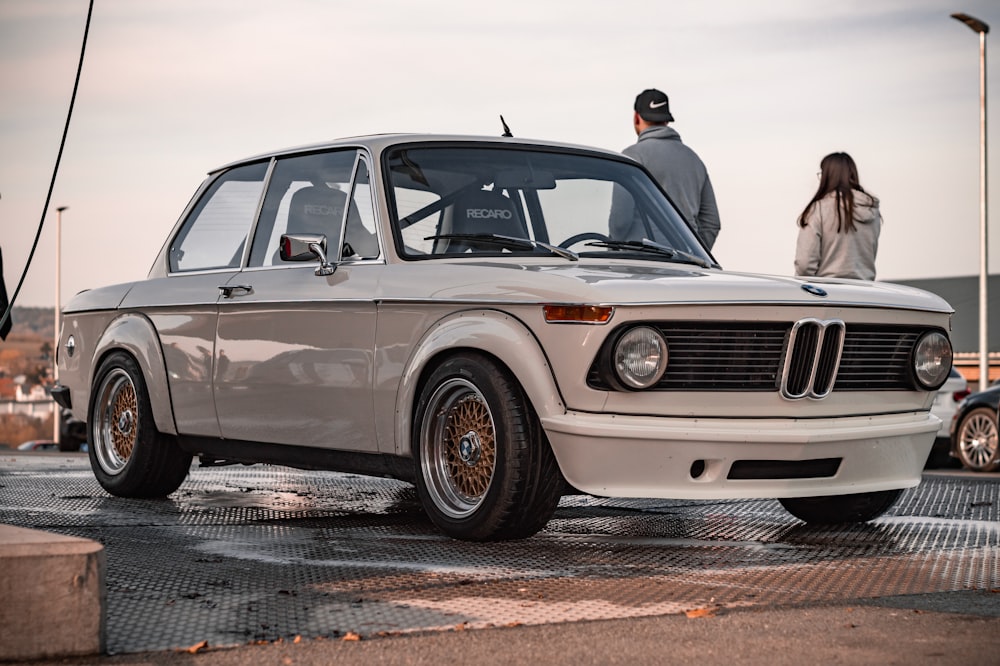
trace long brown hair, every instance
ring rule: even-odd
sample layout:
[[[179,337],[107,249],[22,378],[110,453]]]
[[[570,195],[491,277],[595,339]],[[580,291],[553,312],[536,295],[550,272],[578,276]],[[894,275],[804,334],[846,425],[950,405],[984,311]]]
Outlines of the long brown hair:
[[[802,227],[807,226],[806,218],[814,206],[831,192],[835,192],[838,224],[837,233],[855,231],[853,219],[854,201],[854,190],[865,193],[860,184],[856,165],[852,157],[843,151],[826,155],[820,163],[820,181],[817,191],[798,218],[798,224]]]

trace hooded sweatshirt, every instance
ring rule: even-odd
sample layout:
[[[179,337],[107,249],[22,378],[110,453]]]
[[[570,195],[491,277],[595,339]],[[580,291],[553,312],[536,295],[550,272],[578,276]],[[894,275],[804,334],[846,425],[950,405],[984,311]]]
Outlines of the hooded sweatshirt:
[[[624,149],[623,153],[639,162],[647,168],[679,209],[687,222],[699,235],[710,251],[720,231],[720,220],[713,188],[704,164],[694,151],[681,142],[681,137],[674,129],[666,126],[653,126],[642,131],[638,136],[637,143]]]
[[[853,217],[855,231],[842,230],[838,232],[838,222],[836,192],[831,192],[814,204],[805,219],[806,226],[800,227],[794,264],[795,274],[799,276],[831,277],[875,280],[875,262],[881,225],[878,199],[855,189]]]

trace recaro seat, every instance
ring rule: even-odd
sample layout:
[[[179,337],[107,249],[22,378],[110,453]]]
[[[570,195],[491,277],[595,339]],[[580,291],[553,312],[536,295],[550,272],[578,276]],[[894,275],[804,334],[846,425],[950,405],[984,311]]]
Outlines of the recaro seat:
[[[346,193],[324,185],[312,185],[300,189],[293,194],[289,204],[287,227],[286,234],[324,234],[327,239],[327,253],[333,261],[339,257],[339,251],[335,251],[339,238],[346,200]]]
[[[527,238],[527,232],[514,201],[497,192],[482,190],[478,190],[467,193],[456,200],[452,207],[451,228],[445,233],[466,234],[495,234],[523,238]],[[448,247],[447,252],[463,252],[469,249],[473,251],[498,251],[496,247],[462,241],[452,241]]]

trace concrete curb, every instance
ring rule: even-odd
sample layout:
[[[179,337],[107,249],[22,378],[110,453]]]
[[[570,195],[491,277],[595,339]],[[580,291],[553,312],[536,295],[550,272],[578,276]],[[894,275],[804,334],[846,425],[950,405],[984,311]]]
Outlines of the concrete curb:
[[[3,629],[3,638],[0,642],[0,660],[19,660],[99,654],[105,651],[106,629],[105,552],[103,546],[95,541],[6,525],[0,525],[0,625]]]

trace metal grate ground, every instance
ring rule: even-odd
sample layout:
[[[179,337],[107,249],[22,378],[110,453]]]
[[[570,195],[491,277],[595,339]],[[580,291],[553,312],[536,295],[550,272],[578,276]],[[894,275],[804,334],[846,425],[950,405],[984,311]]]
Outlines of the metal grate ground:
[[[265,466],[194,469],[185,484],[168,501],[125,500],[107,495],[94,480],[84,455],[51,455],[0,458],[0,522],[94,539],[105,545],[108,561],[108,652],[152,651],[189,646],[204,640],[215,646],[305,637],[390,633],[662,615],[700,608],[808,603],[1000,587],[1000,484],[994,479],[927,477],[918,489],[907,491],[890,514],[868,525],[840,529],[808,527],[788,516],[775,501],[722,501],[611,500],[584,496],[565,496],[548,528],[528,541],[474,545],[443,538],[422,514],[412,487],[395,481]]]

